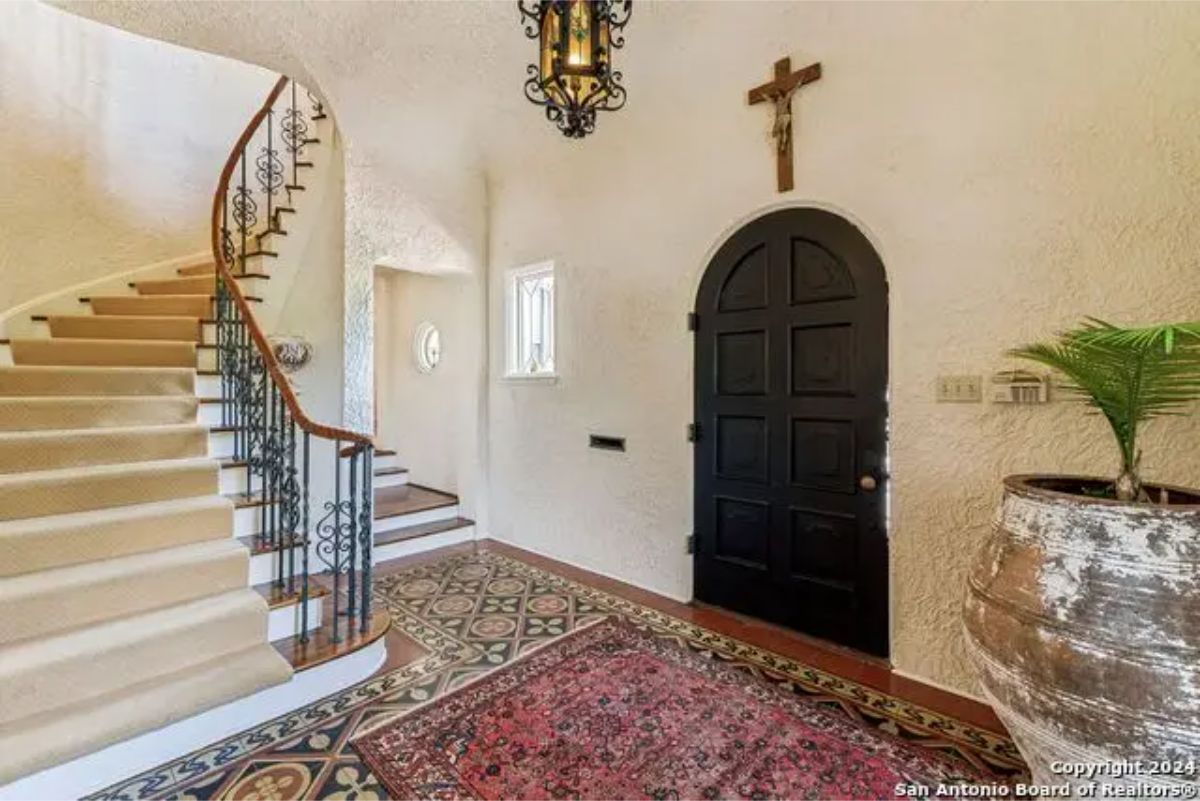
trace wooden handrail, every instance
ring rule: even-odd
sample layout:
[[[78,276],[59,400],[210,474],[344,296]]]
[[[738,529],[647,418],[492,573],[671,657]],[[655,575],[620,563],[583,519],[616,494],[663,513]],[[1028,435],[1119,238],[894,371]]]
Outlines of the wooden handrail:
[[[221,248],[221,208],[227,194],[232,174],[244,149],[270,111],[290,79],[282,75],[271,90],[262,106],[248,123],[231,151],[223,168],[213,200],[211,228],[211,242],[214,259],[227,290],[237,306],[252,340],[262,356],[266,368],[296,423],[302,431],[327,439],[356,443],[360,446],[373,446],[372,438],[364,434],[315,422],[305,414],[237,282]]]

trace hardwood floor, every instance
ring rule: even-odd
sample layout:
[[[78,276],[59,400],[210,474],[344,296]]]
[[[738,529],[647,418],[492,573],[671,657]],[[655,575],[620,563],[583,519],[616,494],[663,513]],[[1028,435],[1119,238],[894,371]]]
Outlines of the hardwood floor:
[[[822,670],[879,690],[1002,735],[1007,732],[988,705],[897,674],[886,661],[731,612],[697,603],[682,603],[598,574],[493,540],[486,539],[440,549],[392,561],[377,568],[376,575],[380,576],[402,571],[416,564],[442,558],[455,552],[490,551],[514,558],[717,632],[775,652]],[[425,650],[395,628],[387,632],[388,660],[381,672],[405,665],[423,655]]]

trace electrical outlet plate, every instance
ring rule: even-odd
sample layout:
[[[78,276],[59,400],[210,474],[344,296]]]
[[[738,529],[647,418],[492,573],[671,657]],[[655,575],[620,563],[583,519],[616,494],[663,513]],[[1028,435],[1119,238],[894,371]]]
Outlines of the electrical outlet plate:
[[[936,402],[941,403],[982,403],[982,375],[939,375],[936,380]]]

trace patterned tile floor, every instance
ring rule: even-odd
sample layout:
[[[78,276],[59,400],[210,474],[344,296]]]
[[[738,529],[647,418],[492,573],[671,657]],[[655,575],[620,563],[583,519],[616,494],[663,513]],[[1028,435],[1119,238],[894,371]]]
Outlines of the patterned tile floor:
[[[618,614],[698,651],[764,677],[841,714],[938,751],[948,759],[965,760],[1005,780],[1024,776],[1023,764],[1009,739],[719,634],[498,553],[457,553],[377,579],[377,598],[391,611],[394,625],[429,651],[428,655],[303,708],[95,793],[90,799],[378,799],[384,795],[382,788],[349,747],[348,739],[514,658],[525,650],[597,617]]]

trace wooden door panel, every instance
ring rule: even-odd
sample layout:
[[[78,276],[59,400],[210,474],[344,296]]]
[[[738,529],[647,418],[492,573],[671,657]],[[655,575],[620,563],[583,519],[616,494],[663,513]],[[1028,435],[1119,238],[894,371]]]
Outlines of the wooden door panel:
[[[706,271],[697,300],[696,417],[703,433],[695,451],[696,597],[883,655],[887,653],[887,547],[884,514],[886,429],[887,289],[882,264],[864,236],[842,218],[816,209],[791,209],[766,215],[742,228],[720,249]],[[863,489],[864,474],[882,485],[873,493]]]

